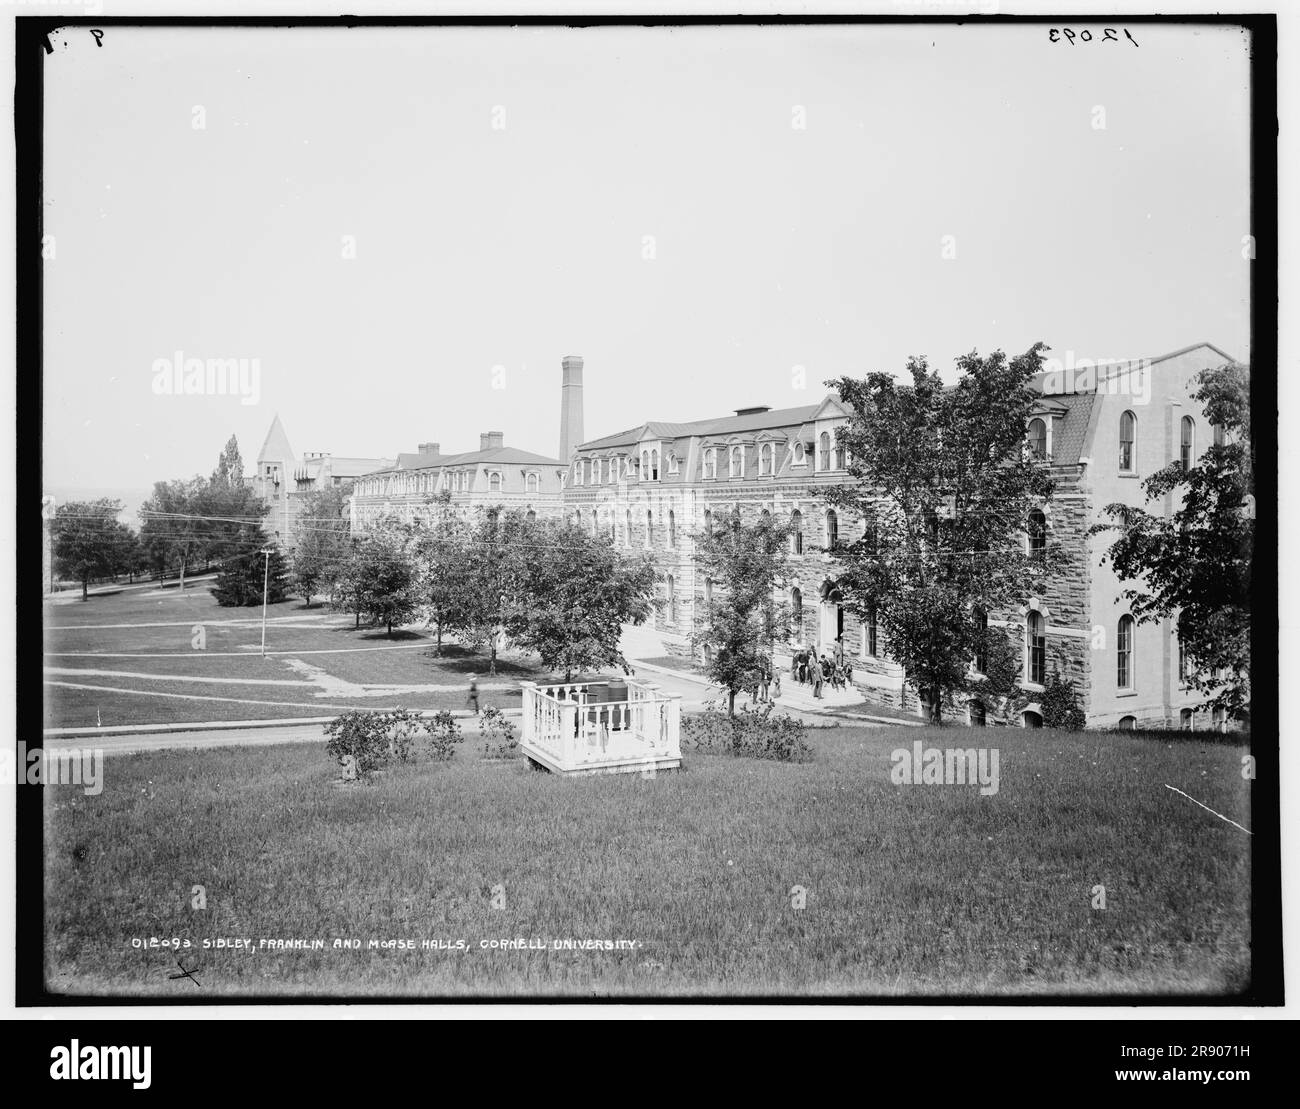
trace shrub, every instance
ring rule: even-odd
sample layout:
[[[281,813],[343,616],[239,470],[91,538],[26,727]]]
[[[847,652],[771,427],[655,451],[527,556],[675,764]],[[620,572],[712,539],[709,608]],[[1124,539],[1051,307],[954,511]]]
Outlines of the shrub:
[[[1048,676],[1044,686],[1044,691],[1039,699],[1044,727],[1076,731],[1083,730],[1086,724],[1086,716],[1073,680],[1062,678],[1058,671],[1054,670]]]
[[[503,758],[512,758],[518,754],[518,742],[515,735],[515,727],[498,707],[488,706],[482,709],[480,720],[484,744],[484,753],[486,757]]]
[[[429,737],[430,751],[433,758],[440,761],[449,761],[455,756],[455,745],[463,741],[460,727],[452,712],[443,709],[424,721],[424,727]]]
[[[802,721],[788,715],[774,713],[770,702],[755,711],[747,706],[733,716],[718,709],[715,702],[708,702],[703,713],[687,717],[682,722],[682,736],[698,749],[717,751],[735,756],[791,762],[811,761],[812,751],[806,740],[806,726]]]
[[[341,765],[348,756],[354,760],[358,777],[364,781],[395,758],[403,763],[413,758],[412,737],[420,719],[418,714],[404,709],[379,711],[349,710],[325,725],[324,732],[328,736],[327,753]]]

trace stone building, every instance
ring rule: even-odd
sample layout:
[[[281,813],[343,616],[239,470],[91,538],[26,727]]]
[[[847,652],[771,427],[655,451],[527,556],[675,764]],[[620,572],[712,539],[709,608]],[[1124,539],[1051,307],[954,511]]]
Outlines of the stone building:
[[[391,459],[335,456],[327,453],[308,453],[300,459],[296,457],[278,414],[273,419],[266,438],[258,454],[253,479],[253,489],[270,508],[265,524],[268,533],[279,545],[292,546],[298,521],[302,514],[307,496],[316,491],[331,487],[343,487],[366,474],[393,464]]]
[[[1053,669],[1076,681],[1090,726],[1210,726],[1190,709],[1199,699],[1180,683],[1177,639],[1169,622],[1136,626],[1121,597],[1123,586],[1101,559],[1110,539],[1087,535],[1107,504],[1122,503],[1170,512],[1171,505],[1147,506],[1140,481],[1177,457],[1193,463],[1216,434],[1191,396],[1195,373],[1233,360],[1213,346],[1201,344],[1153,359],[1093,366],[1081,362],[1040,376],[1034,384],[1041,395],[1026,429],[1027,445],[1054,472],[1057,493],[1026,520],[1025,544],[1050,546],[1060,561],[1041,596],[1026,596],[1016,611],[990,614],[990,622],[1010,628],[1024,646],[1024,690],[1031,702],[1014,723],[1041,725],[1041,707],[1032,699]],[[790,560],[795,580],[784,600],[791,610],[795,636],[775,661],[785,667],[795,646],[831,652],[838,638],[854,662],[853,682],[868,699],[920,712],[919,699],[871,621],[861,621],[844,606],[830,547],[861,535],[863,520],[840,518],[818,495],[824,487],[848,480],[844,452],[836,444],[836,429],[848,419],[837,398],[829,395],[818,404],[787,409],[743,408],[721,418],[683,423],[652,421],[578,446],[563,488],[563,511],[578,523],[629,551],[652,551],[660,577],[661,610],[654,625],[668,654],[690,654],[691,635],[714,600],[714,586],[695,566],[694,535],[723,515],[768,513],[794,524]],[[992,708],[975,698],[957,714],[971,723],[993,723]]]

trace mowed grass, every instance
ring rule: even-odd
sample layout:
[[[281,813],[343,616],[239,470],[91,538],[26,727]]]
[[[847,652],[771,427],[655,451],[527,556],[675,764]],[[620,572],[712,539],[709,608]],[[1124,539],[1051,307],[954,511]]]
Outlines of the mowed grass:
[[[1249,836],[1165,788],[1171,784],[1249,828],[1241,748],[1223,743],[1018,730],[835,728],[811,732],[816,759],[790,766],[688,752],[682,772],[569,779],[532,771],[526,762],[491,763],[464,749],[451,764],[400,765],[371,784],[342,786],[321,745],[169,752],[110,758],[102,794],[86,797],[78,786],[47,787],[47,983],[54,992],[199,998],[207,995],[481,997],[1216,995],[1244,990],[1249,981]],[[1000,753],[1000,789],[988,797],[972,786],[893,785],[890,752],[919,740],[934,746],[996,745]],[[324,951],[204,951],[202,941],[219,938],[326,940]],[[367,950],[371,940],[464,942],[468,950]],[[132,946],[151,937],[190,939],[179,959],[199,982],[179,977],[175,951]],[[636,941],[624,950],[555,950],[564,939]],[[543,943],[546,949],[483,949],[481,943],[514,938]],[[332,948],[334,938],[361,940],[361,950]],[[205,888],[206,908],[190,907],[195,885]],[[1094,907],[1098,885],[1105,887],[1105,909]]]
[[[352,617],[292,600],[268,607],[267,658],[261,657],[261,608],[220,608],[211,596],[207,582],[179,591],[173,586],[92,596],[88,602],[45,604],[45,667],[74,673],[47,673],[43,725],[52,728],[327,716],[347,708],[459,709],[465,705],[469,673],[478,674],[483,703],[508,709],[520,706],[518,679],[539,675],[534,661],[508,654],[498,660],[496,678],[487,677],[488,659],[449,640],[437,656],[435,635],[424,629],[354,629]],[[447,689],[373,695],[311,681],[288,660],[295,659],[340,682],[362,685],[442,686]]]

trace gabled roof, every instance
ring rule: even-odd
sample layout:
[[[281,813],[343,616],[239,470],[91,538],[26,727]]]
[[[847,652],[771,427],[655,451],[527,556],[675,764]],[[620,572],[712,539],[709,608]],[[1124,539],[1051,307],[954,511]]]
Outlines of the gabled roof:
[[[283,462],[293,461],[295,457],[277,412],[273,419],[267,435],[256,461],[260,464],[266,461]]]
[[[396,464],[390,464],[375,473],[391,470],[426,470],[482,464],[510,465],[515,464],[543,467],[552,466],[561,468],[565,465],[556,458],[544,456],[512,447],[501,447],[452,455],[439,455],[412,453],[408,452],[399,454]]]

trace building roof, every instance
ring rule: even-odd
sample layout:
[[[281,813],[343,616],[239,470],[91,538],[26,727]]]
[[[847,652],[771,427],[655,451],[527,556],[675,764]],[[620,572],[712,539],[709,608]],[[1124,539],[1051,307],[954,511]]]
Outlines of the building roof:
[[[295,460],[295,456],[287,438],[287,435],[277,412],[273,417],[267,436],[257,457],[257,462],[271,461],[286,462]]]
[[[804,424],[822,407],[824,401],[817,404],[679,423],[653,421],[598,439],[579,444],[579,450],[597,450],[620,446],[629,446],[646,439],[674,439],[695,436],[727,434]]]
[[[399,454],[395,464],[391,463],[370,473],[380,473],[392,470],[422,470],[482,464],[548,466],[563,468],[564,464],[555,458],[540,455],[512,447],[503,447],[451,455],[407,452]]]

